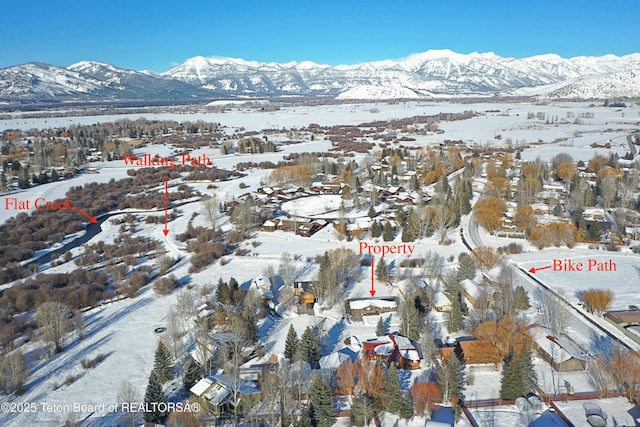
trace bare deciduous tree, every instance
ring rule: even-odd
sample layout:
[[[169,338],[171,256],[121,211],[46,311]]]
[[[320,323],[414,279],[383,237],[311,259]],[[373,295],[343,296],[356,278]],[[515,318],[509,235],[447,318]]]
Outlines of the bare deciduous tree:
[[[123,407],[122,403],[140,402],[141,401],[140,397],[135,388],[134,385],[125,379],[121,382],[117,397],[119,404],[120,402],[119,408]],[[138,425],[141,412],[133,411],[128,411],[124,412],[121,410],[118,416],[119,425],[125,427],[134,427]]]
[[[292,257],[288,252],[283,252],[280,258],[280,262],[278,268],[278,274],[284,283],[285,286],[292,286],[298,274],[298,270]]]
[[[285,310],[289,310],[293,309],[298,301],[298,298],[296,297],[294,289],[291,287],[282,288],[278,294],[278,302],[280,306]]]
[[[205,218],[210,225],[212,229],[216,229],[218,224],[219,206],[219,202],[217,196],[214,194],[202,199],[201,203],[202,209],[203,214]]]
[[[439,239],[438,242],[441,246],[447,241],[447,237],[449,233],[453,227],[457,226],[459,220],[456,213],[454,209],[451,209],[448,205],[444,205],[438,212],[435,217],[434,224]]]
[[[295,401],[293,398],[293,382],[291,368],[287,360],[281,361],[277,370],[267,372],[261,386],[262,396],[271,418],[270,425],[276,425],[279,420],[281,425],[288,425],[295,408]]]
[[[501,269],[498,280],[501,298],[498,306],[494,308],[498,317],[499,318],[505,315],[515,315],[516,311],[515,288],[515,277],[512,266],[506,265]]]
[[[74,313],[73,318],[73,323],[77,334],[79,339],[81,340],[84,338],[85,334],[85,330],[86,328],[84,318],[82,311],[78,310],[77,309]]]
[[[25,392],[26,380],[29,374],[29,368],[23,353],[19,350],[14,350],[0,359],[0,385],[6,394],[15,393],[19,395]]]
[[[165,342],[166,342],[173,359],[179,366],[183,365],[187,356],[186,348],[183,341],[182,336],[184,329],[184,324],[179,314],[176,310],[171,310],[167,315],[167,323],[166,321],[167,328],[165,332]]]
[[[436,252],[432,251],[428,251],[425,255],[424,272],[424,276],[426,276],[428,280],[430,285],[434,286],[442,279],[444,267],[444,258]]]
[[[472,255],[474,255],[474,260],[479,268],[483,273],[486,273],[494,267],[500,260],[500,255],[493,248],[486,246],[481,246],[476,248],[472,251]]]
[[[540,323],[551,330],[555,336],[561,335],[566,329],[568,325],[568,321],[569,313],[564,303],[558,299],[558,297],[540,287],[536,289],[536,296],[535,301],[537,302],[538,318]]]
[[[600,187],[602,198],[602,204],[605,209],[611,208],[611,203],[616,195],[617,189],[617,184],[616,180],[614,176],[605,176],[600,182]]]
[[[608,398],[614,387],[613,380],[607,372],[606,362],[604,358],[601,356],[596,358],[591,358],[587,361],[586,372],[590,384],[596,392],[599,398]]]
[[[54,352],[58,353],[62,351],[64,347],[65,336],[70,327],[67,315],[69,311],[68,307],[64,304],[54,301],[47,301],[38,308],[36,316],[37,323],[42,333],[45,340],[54,346]]]
[[[194,312],[195,306],[195,297],[194,290],[186,288],[178,294],[176,306],[176,310],[184,320],[188,319]]]

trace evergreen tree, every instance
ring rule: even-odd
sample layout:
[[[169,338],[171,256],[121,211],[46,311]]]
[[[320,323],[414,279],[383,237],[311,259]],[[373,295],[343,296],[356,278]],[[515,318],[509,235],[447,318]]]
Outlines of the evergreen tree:
[[[421,222],[420,215],[416,209],[411,209],[408,215],[406,223],[403,229],[403,233],[406,228],[413,240],[417,239],[421,237]]]
[[[530,306],[528,295],[525,289],[520,285],[515,288],[515,308],[519,310],[529,310]]]
[[[373,204],[372,204],[369,209],[368,212],[368,216],[372,219],[376,216],[376,212]]]
[[[387,334],[387,329],[384,321],[382,317],[380,317],[377,323],[376,328],[376,335],[379,336],[383,336]]]
[[[405,420],[410,418],[414,416],[413,400],[411,395],[408,391],[404,392],[402,398],[400,402],[400,407],[398,415]]]
[[[333,400],[333,393],[331,388],[322,375],[318,374],[315,377],[310,389],[309,408],[309,414],[313,427],[331,427],[335,420],[335,408]]]
[[[161,339],[158,343],[155,355],[154,364],[153,370],[156,372],[158,380],[161,384],[175,377],[175,373],[174,369],[172,365],[172,360],[171,355],[169,351],[164,342]]]
[[[144,421],[152,423],[163,424],[168,415],[168,411],[162,411],[162,409],[166,409],[167,399],[163,391],[162,386],[154,368],[150,374],[148,384],[145,393],[144,399],[145,405],[149,408],[144,413]]]
[[[381,236],[382,234],[382,228],[379,222],[377,220],[372,222],[371,231],[372,238],[377,238]]]
[[[320,264],[317,281],[317,290],[318,298],[323,301],[326,299],[333,299],[336,292],[337,285],[336,274],[328,254],[329,253],[325,252],[320,262]]]
[[[405,220],[405,214],[404,210],[402,206],[398,206],[396,210],[395,217],[397,224],[402,225],[404,224]]]
[[[535,389],[537,378],[533,365],[530,350],[527,349],[520,354],[511,354],[505,362],[500,395],[501,399],[509,400],[516,399],[517,397],[526,395],[530,392]]]
[[[320,343],[317,335],[313,331],[311,327],[307,327],[303,333],[301,340],[301,344],[302,360],[306,361],[313,367],[317,367],[319,361],[321,356],[321,352]]]
[[[400,334],[408,338],[413,341],[417,341],[419,338],[420,317],[413,298],[409,297],[402,306],[401,315]]]
[[[291,362],[293,362],[297,352],[300,345],[300,342],[298,338],[297,333],[292,324],[290,327],[286,338],[284,354],[285,358]]]
[[[59,175],[56,169],[52,169],[51,175],[51,179],[53,182],[57,182],[59,179]]]
[[[249,309],[245,309],[242,313],[242,320],[244,324],[246,335],[247,342],[250,344],[254,344],[257,342],[258,334],[258,327],[257,323],[256,316],[253,310]]]
[[[384,224],[383,231],[383,241],[388,242],[388,241],[392,241],[394,237],[393,234],[393,229],[390,222],[388,221]]]
[[[235,278],[231,277],[228,284],[229,288],[230,297],[230,301],[236,303],[234,304],[239,304],[241,300],[242,299],[238,296],[241,295],[239,284]]]
[[[462,281],[466,279],[473,280],[476,274],[476,269],[475,262],[471,256],[466,253],[461,253],[458,258],[458,270],[457,268],[458,281]]]
[[[223,304],[231,304],[231,293],[228,284],[221,279],[220,277],[216,291],[216,297],[217,301]]]
[[[406,243],[407,242],[412,242],[416,239],[412,232],[409,226],[405,225],[402,230],[401,240]]]
[[[452,354],[449,358],[444,368],[438,371],[438,382],[441,389],[444,401],[450,402],[454,396],[461,400],[464,398],[463,391],[464,393],[464,367],[456,355]]]
[[[434,187],[434,190],[437,194],[441,204],[447,200],[451,194],[451,189],[448,181],[446,176],[442,176],[436,183]]]
[[[450,333],[456,332],[462,330],[464,326],[464,321],[461,302],[460,300],[461,294],[458,292],[452,300],[451,309],[448,314],[447,323],[447,328]]]
[[[471,212],[472,207],[471,202],[473,195],[471,183],[469,179],[463,179],[459,178],[455,184],[455,201],[456,209],[459,215],[463,215]]]
[[[384,259],[385,258],[380,258],[375,268],[375,273],[377,280],[384,282],[385,282],[389,281],[390,277],[389,276],[389,269]]]
[[[309,409],[302,409],[298,418],[292,424],[293,427],[313,427],[311,422]]]
[[[202,372],[201,368],[195,360],[191,357],[189,357],[185,367],[185,371],[183,381],[183,386],[186,393],[200,380]]]
[[[593,221],[591,225],[587,227],[587,237],[586,235],[587,240],[591,241],[600,242],[601,238],[601,229],[600,225],[598,221]]]
[[[413,298],[414,300],[414,304],[419,313],[419,314],[422,319],[424,315],[430,311],[430,307],[431,305],[429,301],[428,295],[424,292],[419,291],[415,294]]]
[[[386,396],[385,408],[388,413],[399,414],[402,407],[403,395],[401,388],[398,372],[394,363],[391,363],[387,372],[387,381],[385,382],[384,389]]]

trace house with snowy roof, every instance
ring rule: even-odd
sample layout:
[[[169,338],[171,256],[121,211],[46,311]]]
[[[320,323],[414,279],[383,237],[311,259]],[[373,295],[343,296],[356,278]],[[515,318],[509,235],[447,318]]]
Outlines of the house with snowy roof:
[[[416,345],[406,337],[394,333],[384,336],[377,337],[363,342],[363,354],[370,360],[377,360],[385,362],[387,365],[394,363],[403,369],[419,369],[421,360],[421,355]]]
[[[465,298],[475,307],[479,300],[482,296],[482,292],[479,285],[475,281],[468,279],[466,279],[460,282],[462,292]]]
[[[326,226],[329,223],[325,220],[321,219],[317,219],[310,222],[299,225],[296,231],[296,234],[305,237],[309,237],[311,236]]]
[[[348,299],[345,303],[346,314],[350,316],[351,319],[359,321],[363,320],[363,316],[370,315],[378,315],[386,313],[392,313],[397,312],[399,304],[397,298],[392,296],[384,296],[386,297],[364,298],[360,298]]]
[[[257,294],[263,298],[268,299],[273,299],[274,297],[272,289],[272,285],[270,279],[264,276],[257,276],[249,282],[249,285],[243,284],[242,289],[246,291],[254,290]]]
[[[534,347],[539,354],[541,358],[548,362],[554,369],[560,372],[585,370],[589,355],[577,344],[566,335],[555,336],[551,330],[538,324],[530,326],[529,330],[533,340]]]
[[[441,312],[449,312],[452,308],[452,304],[450,299],[444,292],[440,291],[436,291],[433,296],[432,300],[432,304],[436,311]]]
[[[216,416],[229,412],[236,408],[240,414],[253,407],[260,399],[260,390],[254,382],[232,377],[226,374],[220,374],[200,379],[189,391],[202,402]]]

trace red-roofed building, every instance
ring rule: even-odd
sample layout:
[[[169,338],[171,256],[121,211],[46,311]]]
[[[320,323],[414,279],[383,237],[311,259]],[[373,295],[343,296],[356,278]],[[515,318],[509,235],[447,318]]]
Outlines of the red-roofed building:
[[[383,336],[368,340],[363,343],[363,352],[368,359],[372,359],[384,361],[387,365],[391,363],[396,363],[401,369],[419,369],[421,360],[420,354],[416,346],[406,337],[395,334],[391,334],[386,336]]]

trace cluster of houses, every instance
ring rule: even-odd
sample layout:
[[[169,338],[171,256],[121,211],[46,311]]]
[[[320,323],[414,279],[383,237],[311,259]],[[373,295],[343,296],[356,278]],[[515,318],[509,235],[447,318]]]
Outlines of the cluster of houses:
[[[316,374],[326,374],[328,379],[343,363],[356,361],[359,357],[388,365],[393,364],[402,369],[419,369],[424,356],[419,345],[396,332],[361,341],[355,335],[347,339],[343,348],[322,356],[315,368],[304,362],[295,362],[290,367],[292,374],[299,379],[304,378],[305,384],[298,386],[298,393],[308,393],[310,379]],[[276,371],[282,357],[276,354],[267,355],[263,353],[258,364],[247,363],[241,367],[237,376],[232,377],[222,372],[213,373],[200,379],[190,390],[193,395],[202,400],[214,415],[238,411],[242,413],[256,406],[261,399],[261,385],[266,373]],[[585,370],[590,355],[566,334],[555,335],[548,328],[535,324],[528,328],[535,351],[558,372],[577,371]],[[449,344],[438,343],[438,354],[444,364],[452,356],[456,356],[468,366],[483,364],[500,364],[495,353],[486,351],[488,344],[479,339],[462,337]],[[345,301],[345,316],[350,321],[363,321],[366,316],[381,316],[398,313],[399,299],[393,295],[368,298],[355,298]],[[215,303],[208,303],[199,308],[198,320],[207,319],[214,331],[210,332],[208,356],[215,354],[234,340],[233,334],[225,331],[228,326],[225,319],[217,317]],[[482,285],[467,279],[462,285],[464,299],[471,304],[478,304],[482,298],[497,298],[482,289]],[[305,313],[304,302],[313,306],[315,299],[312,290],[313,282],[296,282],[294,289],[302,307],[300,311]],[[266,299],[273,298],[270,280],[264,277],[257,277],[244,285],[257,290]],[[626,311],[617,317],[635,326],[640,322],[640,311]],[[450,309],[450,301],[439,302],[434,298],[434,308],[443,311]],[[255,349],[247,349],[243,360],[249,360],[261,353]],[[206,358],[195,349],[191,356],[202,365]],[[573,390],[568,388],[567,393]]]
[[[285,187],[273,186],[262,186],[253,192],[242,194],[238,199],[227,203],[228,209],[248,197],[252,197],[260,206],[260,210],[264,213],[263,217],[267,218],[259,227],[260,231],[270,232],[279,231],[292,232],[304,237],[309,237],[328,225],[330,220],[293,216],[283,212],[281,208],[283,203],[305,197],[321,195],[342,195],[345,208],[352,208],[354,203],[354,197],[363,197],[369,200],[377,200],[385,202],[388,208],[388,214],[384,219],[393,221],[395,209],[400,206],[413,206],[429,204],[432,198],[426,187],[422,187],[418,190],[409,190],[405,184],[380,186],[366,183],[353,189],[338,176],[320,174],[313,180],[308,188],[296,186]],[[346,232],[351,233],[356,233],[360,231],[368,231],[371,227],[372,221],[368,216],[348,221]],[[404,172],[407,177],[415,177],[415,172]]]
[[[271,232],[278,230],[289,232],[293,232],[297,235],[305,237],[309,237],[321,230],[323,228],[328,225],[328,221],[321,219],[312,220],[308,218],[290,217],[283,215],[265,221],[260,228],[260,231]]]

